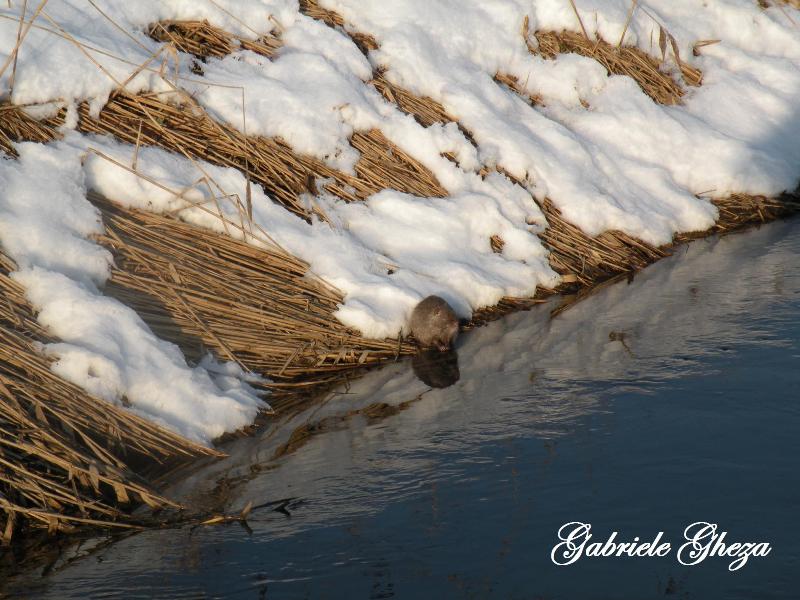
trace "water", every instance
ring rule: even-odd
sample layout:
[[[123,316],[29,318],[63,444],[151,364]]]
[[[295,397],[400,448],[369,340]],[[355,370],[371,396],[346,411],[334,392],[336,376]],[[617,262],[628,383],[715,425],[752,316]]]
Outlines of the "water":
[[[431,389],[415,377],[409,361],[377,371],[320,401],[303,407],[253,438],[238,441],[226,448],[231,458],[206,466],[170,488],[191,504],[235,508],[288,498],[281,511],[257,507],[248,518],[249,531],[238,525],[151,531],[110,543],[102,537],[71,547],[45,576],[30,572],[6,581],[8,594],[34,598],[632,598],[764,599],[800,597],[799,532],[795,519],[800,500],[800,235],[800,223],[796,220],[729,237],[696,242],[629,281],[617,283],[551,317],[559,299],[467,334],[459,342],[458,383],[445,389]],[[585,558],[561,568],[549,558],[559,527],[572,520],[590,523],[599,542],[617,530],[619,541],[650,540],[661,530],[673,550],[663,558]],[[697,521],[718,523],[730,542],[768,542],[772,549],[767,557],[753,557],[737,572],[727,570],[731,558],[712,557],[695,566],[682,566],[675,556],[686,526]]]

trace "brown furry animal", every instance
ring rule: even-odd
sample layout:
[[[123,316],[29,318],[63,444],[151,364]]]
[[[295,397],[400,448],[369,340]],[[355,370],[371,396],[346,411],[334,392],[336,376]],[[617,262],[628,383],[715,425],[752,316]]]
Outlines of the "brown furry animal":
[[[454,311],[446,301],[438,296],[433,295],[425,298],[415,307],[412,313],[410,323],[411,333],[422,347],[434,347],[442,351],[448,350],[455,341],[459,331],[459,321]]]

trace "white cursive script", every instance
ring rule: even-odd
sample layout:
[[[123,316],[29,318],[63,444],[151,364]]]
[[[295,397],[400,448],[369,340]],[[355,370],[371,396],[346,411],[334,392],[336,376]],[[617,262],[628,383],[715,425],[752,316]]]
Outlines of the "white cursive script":
[[[592,542],[591,524],[576,521],[565,524],[558,529],[559,542],[552,548],[550,556],[553,563],[559,566],[566,566],[574,563],[583,557],[663,557],[668,555],[672,548],[670,542],[663,541],[664,533],[660,530],[652,540],[642,542],[638,536],[631,541],[617,541],[619,534],[615,531],[604,541]],[[677,560],[683,565],[690,566],[699,564],[709,557],[726,557],[735,559],[727,565],[730,571],[736,571],[745,565],[750,557],[766,557],[771,551],[770,543],[763,542],[724,543],[728,532],[717,533],[718,525],[700,521],[690,524],[684,531],[684,537],[687,541],[677,549]]]
[[[750,542],[725,544],[726,532],[717,533],[717,525],[706,522],[695,522],[684,529],[684,538],[688,541],[678,548],[677,557],[679,562],[684,565],[695,565],[703,562],[706,558],[715,556],[735,558],[728,566],[728,571],[735,571],[744,566],[750,556],[759,557],[766,557],[771,551],[771,545],[765,542]]]
[[[641,557],[666,556],[672,548],[668,542],[661,542],[664,532],[659,532],[652,541],[640,542],[640,537],[634,537],[633,542],[615,542],[619,532],[614,531],[606,541],[589,543],[592,537],[590,524],[578,522],[571,522],[562,526],[558,531],[559,543],[555,545],[551,552],[551,559],[556,565],[563,566],[572,564],[583,556],[592,557],[607,557],[616,556]]]

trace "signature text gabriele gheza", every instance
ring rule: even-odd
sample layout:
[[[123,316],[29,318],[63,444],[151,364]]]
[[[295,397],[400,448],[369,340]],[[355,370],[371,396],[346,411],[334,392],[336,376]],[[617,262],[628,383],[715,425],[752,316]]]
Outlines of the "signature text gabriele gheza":
[[[642,540],[637,536],[631,541],[618,541],[618,532],[614,531],[606,540],[592,541],[591,523],[571,522],[562,526],[558,531],[558,542],[551,551],[551,561],[557,565],[564,566],[573,564],[582,558],[615,557],[637,557],[648,558],[668,556],[673,550],[673,545],[664,539],[665,533],[660,531],[651,540]],[[735,571],[745,566],[751,557],[767,557],[772,549],[768,542],[739,542],[729,541],[727,531],[718,531],[717,524],[700,521],[693,523],[685,528],[683,534],[684,539],[674,552],[680,564],[688,566],[698,565],[713,557],[729,559],[728,570]]]

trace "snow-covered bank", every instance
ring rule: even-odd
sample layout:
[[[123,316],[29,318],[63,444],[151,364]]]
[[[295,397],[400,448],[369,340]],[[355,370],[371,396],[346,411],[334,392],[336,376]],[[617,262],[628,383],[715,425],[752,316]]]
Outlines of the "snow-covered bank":
[[[0,160],[0,236],[5,251],[19,266],[13,277],[26,288],[28,298],[39,311],[38,319],[62,342],[46,345],[45,352],[57,358],[53,371],[99,397],[118,404],[129,401],[134,411],[192,440],[207,444],[214,438],[252,423],[258,410],[267,406],[235,371],[222,374],[219,368],[188,367],[178,347],[157,338],[134,311],[97,290],[110,275],[111,254],[87,237],[103,231],[98,212],[87,200],[79,153],[70,144],[60,142],[51,146],[29,143],[18,145],[19,160]]]
[[[565,218],[592,236],[613,228],[652,244],[668,243],[675,233],[708,229],[718,214],[704,195],[724,196],[732,191],[770,195],[795,187],[800,170],[800,28],[800,11],[761,10],[753,0],[730,0],[703,7],[689,0],[649,5],[639,1],[628,25],[629,0],[576,1],[583,27],[611,42],[621,39],[659,57],[659,30],[669,30],[683,59],[703,70],[703,86],[688,90],[681,106],[656,105],[629,77],[611,76],[595,60],[571,54],[549,61],[530,52],[521,28],[581,31],[569,0],[420,1],[322,0],[320,6],[338,11],[356,30],[372,35],[381,47],[366,58],[345,33],[302,14],[293,0],[90,2],[48,1],[27,30],[14,69],[10,65],[19,30],[20,1],[0,9],[0,85],[16,104],[56,103],[68,107],[66,130],[76,126],[78,102],[87,101],[95,114],[122,84],[129,93],[186,91],[215,119],[253,135],[282,138],[296,153],[311,155],[344,172],[353,173],[360,156],[348,141],[353,133],[375,129],[432,172],[449,196],[423,199],[387,189],[352,205],[324,191],[312,200],[328,219],[306,222],[271,201],[256,185],[252,190],[253,222],[345,295],[337,318],[370,337],[394,336],[405,326],[412,307],[424,295],[440,293],[464,316],[508,296],[525,296],[559,283],[537,234],[547,225],[534,199],[550,198]],[[68,132],[65,139],[47,149],[21,144],[19,162],[0,162],[0,243],[22,268],[17,277],[41,312],[40,317],[64,343],[51,347],[59,372],[93,392],[118,402],[125,396],[138,409],[197,439],[206,440],[251,421],[259,403],[243,383],[229,390],[201,367],[189,368],[176,348],[160,342],[132,312],[97,291],[108,275],[109,255],[86,237],[100,231],[96,212],[84,198],[90,188],[125,204],[160,212],[215,198],[228,217],[239,215],[231,199],[247,196],[244,174],[166,152]],[[274,31],[283,43],[272,60],[245,50],[197,65],[189,55],[178,55],[145,35],[148,25],[163,19],[208,19],[212,24],[249,40]],[[470,134],[470,139],[453,123],[423,127],[365,83],[379,67],[390,81],[438,101]],[[221,220],[196,207],[179,212],[185,220],[223,232]],[[524,91],[543,99],[541,107],[493,80],[497,72],[515,77]],[[154,185],[89,149],[131,167],[160,184]],[[212,193],[198,178],[209,176],[220,189]],[[692,56],[695,43],[719,39]],[[500,253],[491,247],[492,235],[504,241]],[[521,185],[494,171],[496,167],[512,175]],[[663,67],[676,72],[673,59]]]

